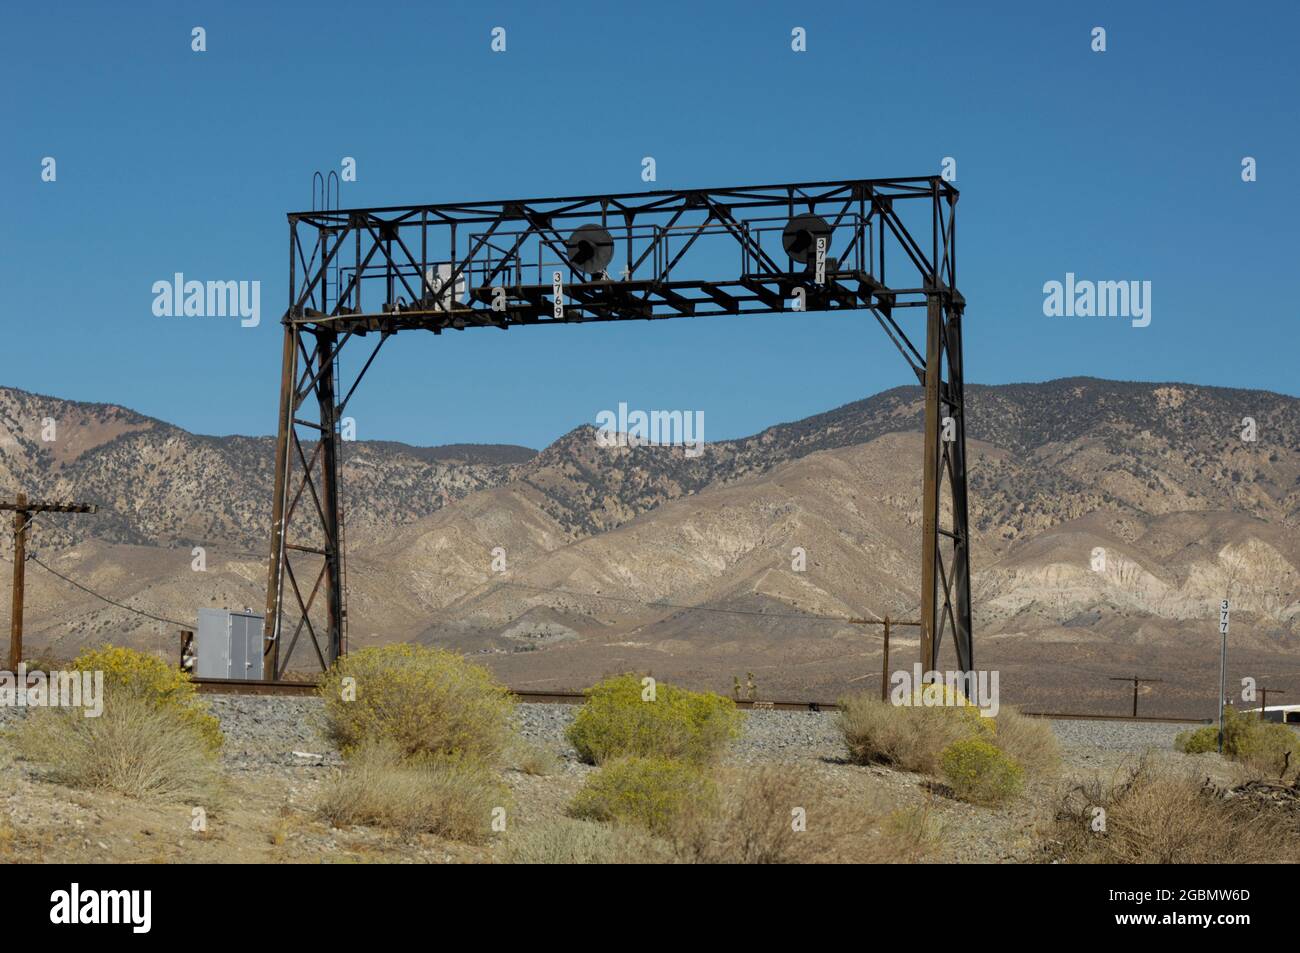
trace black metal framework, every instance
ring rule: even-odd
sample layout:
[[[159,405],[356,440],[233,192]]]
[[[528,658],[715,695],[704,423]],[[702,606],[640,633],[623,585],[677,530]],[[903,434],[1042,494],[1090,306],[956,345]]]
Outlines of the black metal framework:
[[[289,213],[289,307],[283,319],[284,337],[264,649],[264,678],[280,678],[305,632],[322,669],[346,649],[344,525],[340,496],[340,419],[353,393],[386,341],[400,330],[442,331],[583,322],[868,309],[925,387],[921,622],[923,662],[936,669],[944,633],[951,630],[960,669],[972,670],[963,386],[960,323],[965,301],[956,289],[955,212],[959,192],[938,176],[342,210]],[[350,341],[378,336],[350,387],[340,399],[338,357]],[[916,349],[899,319],[901,309],[926,308],[925,352]],[[297,618],[286,625],[284,608],[291,597]]]

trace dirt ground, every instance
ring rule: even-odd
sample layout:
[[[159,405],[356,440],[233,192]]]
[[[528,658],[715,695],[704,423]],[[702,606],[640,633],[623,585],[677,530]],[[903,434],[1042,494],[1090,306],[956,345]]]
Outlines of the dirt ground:
[[[203,805],[147,803],[103,792],[72,789],[43,779],[39,768],[17,760],[0,740],[0,861],[24,863],[444,863],[501,861],[509,833],[562,815],[591,768],[580,763],[562,735],[572,711],[565,706],[529,706],[523,732],[529,744],[552,751],[559,761],[553,773],[542,777],[509,768],[503,775],[511,793],[505,833],[478,847],[427,835],[403,836],[377,827],[334,828],[318,816],[315,803],[340,761],[334,752],[304,742],[303,717],[288,708],[259,715],[246,703],[222,717],[227,736],[220,795]],[[725,765],[750,766],[775,761],[800,775],[804,788],[875,811],[925,807],[938,832],[935,860],[942,862],[1031,862],[1042,859],[1037,831],[1051,818],[1069,786],[1093,776],[1117,777],[1149,748],[1194,763],[1195,770],[1229,780],[1233,768],[1211,756],[1188,757],[1172,753],[1172,739],[1179,726],[1078,722],[1053,723],[1064,750],[1062,777],[1030,783],[1021,797],[1001,808],[979,807],[952,799],[934,779],[878,766],[857,766],[844,761],[832,714],[750,713],[742,737],[725,756]],[[296,732],[277,733],[277,720],[295,725]]]

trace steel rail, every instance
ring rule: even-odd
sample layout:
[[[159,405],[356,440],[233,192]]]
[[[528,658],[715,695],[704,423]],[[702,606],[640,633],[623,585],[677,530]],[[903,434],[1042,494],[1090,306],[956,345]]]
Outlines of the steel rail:
[[[294,695],[304,696],[314,694],[319,686],[316,681],[282,681],[270,682],[258,680],[193,678],[192,682],[200,693],[209,694]],[[1209,724],[1213,719],[1166,716],[1059,712],[1023,711],[1027,716],[1052,720],[1088,720],[1142,722],[1174,724]],[[822,701],[732,699],[740,709],[821,712],[840,711],[839,703]],[[510,689],[510,693],[523,704],[582,704],[587,696],[581,691],[547,691]]]

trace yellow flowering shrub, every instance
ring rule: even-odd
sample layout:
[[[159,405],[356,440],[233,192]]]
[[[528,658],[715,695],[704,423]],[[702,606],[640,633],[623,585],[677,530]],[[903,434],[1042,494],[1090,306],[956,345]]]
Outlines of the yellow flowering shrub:
[[[968,737],[954,742],[944,749],[941,758],[942,771],[950,787],[959,799],[979,804],[996,805],[1020,793],[1023,783],[1023,769],[1012,757],[988,741],[977,737]]]
[[[626,755],[679,758],[698,763],[715,760],[727,743],[739,735],[742,717],[732,700],[713,693],[694,692],[662,683],[646,686],[638,675],[626,674],[607,679],[586,691],[587,698],[566,734],[583,760],[595,764]]]
[[[514,702],[507,689],[496,681],[487,669],[447,650],[404,643],[395,643],[361,650],[339,658],[321,680],[318,692],[324,702],[326,734],[345,755],[367,742],[394,744],[403,757],[425,754],[472,758],[489,765],[498,763],[513,740],[512,725]]]
[[[703,810],[715,802],[717,795],[716,785],[698,765],[660,757],[626,757],[610,761],[590,776],[569,806],[569,814],[576,818],[636,825],[656,834],[670,834],[688,811]]]
[[[198,697],[196,688],[187,673],[151,654],[125,647],[108,645],[83,651],[71,664],[76,672],[103,672],[105,705],[111,705],[116,695],[128,694],[142,699],[154,708],[171,710],[178,715],[181,723],[195,730],[210,750],[218,750],[224,742],[219,721]]]

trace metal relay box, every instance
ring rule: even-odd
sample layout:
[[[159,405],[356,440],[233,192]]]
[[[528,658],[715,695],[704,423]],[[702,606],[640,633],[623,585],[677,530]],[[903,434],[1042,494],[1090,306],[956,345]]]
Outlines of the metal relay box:
[[[264,616],[251,613],[201,607],[198,611],[196,676],[202,678],[219,678],[261,680],[263,675],[262,654],[263,626]]]

